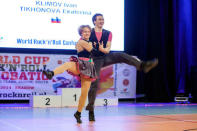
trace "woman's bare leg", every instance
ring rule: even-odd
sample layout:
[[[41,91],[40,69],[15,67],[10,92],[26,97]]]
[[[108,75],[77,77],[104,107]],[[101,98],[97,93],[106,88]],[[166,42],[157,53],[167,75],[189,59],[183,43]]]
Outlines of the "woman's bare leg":
[[[69,71],[75,74],[76,75],[80,74],[79,73],[77,69],[77,63],[75,62],[65,62],[65,63],[54,69],[56,70],[53,70],[54,74],[54,76],[58,74],[60,74],[66,71]]]
[[[85,104],[88,94],[89,89],[91,84],[91,80],[87,79],[81,77],[81,95],[79,101],[78,108],[78,112],[81,112],[83,108],[85,105]]]
[[[88,94],[89,89],[91,84],[91,80],[85,79],[81,77],[81,94],[78,105],[78,109],[76,113],[74,115],[75,119],[76,117],[77,123],[82,123],[81,116],[81,112],[82,110],[85,105],[85,104]]]

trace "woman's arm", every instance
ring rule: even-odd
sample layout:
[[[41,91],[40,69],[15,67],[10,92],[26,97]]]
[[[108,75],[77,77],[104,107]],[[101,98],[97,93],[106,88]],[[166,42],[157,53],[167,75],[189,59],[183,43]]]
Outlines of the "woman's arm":
[[[82,47],[77,43],[75,47],[78,53],[79,52],[80,52],[84,50],[83,47]]]
[[[79,40],[77,44],[79,44],[81,47],[89,52],[91,52],[93,48],[92,45],[92,43],[90,41],[89,43],[83,40]]]

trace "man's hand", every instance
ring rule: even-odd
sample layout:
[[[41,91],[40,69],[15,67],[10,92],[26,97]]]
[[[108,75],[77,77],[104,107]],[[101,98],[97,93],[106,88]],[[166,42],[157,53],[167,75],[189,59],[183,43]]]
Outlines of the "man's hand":
[[[111,44],[111,42],[107,42],[106,48],[103,47],[103,40],[101,43],[99,42],[98,41],[99,45],[99,51],[100,51],[106,54],[110,52]]]
[[[98,42],[99,44],[99,50],[104,53],[104,49],[105,50],[103,46],[103,40],[100,44],[100,42]]]
[[[98,44],[95,42],[94,41],[93,47],[96,48],[98,47],[96,45]]]

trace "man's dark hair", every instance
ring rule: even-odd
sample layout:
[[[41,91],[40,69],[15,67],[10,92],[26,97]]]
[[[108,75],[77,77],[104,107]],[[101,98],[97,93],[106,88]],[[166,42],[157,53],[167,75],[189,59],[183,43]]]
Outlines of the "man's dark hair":
[[[104,16],[100,13],[96,13],[94,16],[93,14],[92,21],[95,26],[94,21],[96,21],[96,17],[99,16]]]

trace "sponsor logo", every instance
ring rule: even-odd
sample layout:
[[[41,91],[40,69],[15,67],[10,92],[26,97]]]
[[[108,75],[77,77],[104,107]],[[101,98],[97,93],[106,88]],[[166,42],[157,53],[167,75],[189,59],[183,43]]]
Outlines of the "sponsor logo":
[[[128,79],[124,79],[123,81],[123,85],[126,86],[130,85],[129,84],[129,80]]]
[[[126,88],[124,88],[123,91],[126,92],[129,90]]]
[[[124,77],[125,76],[129,76],[130,72],[130,70],[128,69],[124,69],[123,72]]]

